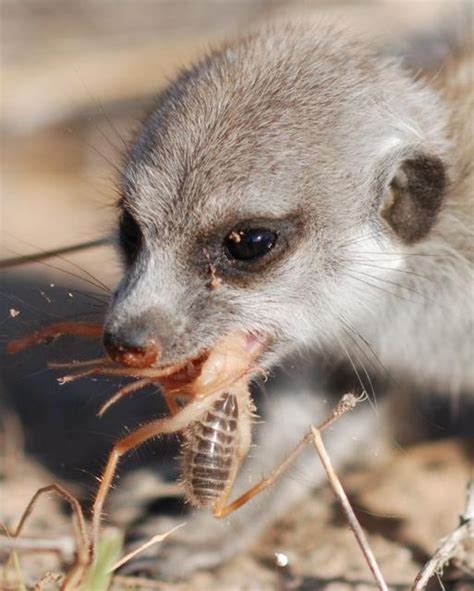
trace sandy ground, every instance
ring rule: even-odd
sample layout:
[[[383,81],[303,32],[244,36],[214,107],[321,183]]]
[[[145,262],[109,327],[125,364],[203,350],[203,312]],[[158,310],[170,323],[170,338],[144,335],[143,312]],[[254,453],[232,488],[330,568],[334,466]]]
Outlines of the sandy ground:
[[[343,476],[344,485],[358,517],[368,536],[369,543],[390,589],[404,590],[409,588],[425,562],[431,557],[440,541],[458,527],[466,496],[466,478],[471,468],[474,455],[474,441],[445,440],[413,447],[397,454],[378,469],[360,470]],[[119,576],[112,580],[112,589],[132,589],[258,591],[282,590],[371,591],[376,588],[362,553],[330,488],[326,486],[291,510],[285,518],[274,523],[252,548],[213,572],[197,572],[188,580],[175,584],[160,581],[159,576],[152,581]],[[59,480],[22,454],[18,426],[7,422],[9,444],[3,457],[0,474],[1,522],[12,529],[36,489]],[[71,563],[71,547],[73,543],[70,518],[65,510],[65,504],[49,493],[37,504],[21,537],[27,543],[57,544],[68,549],[67,560]],[[14,566],[0,546],[0,555],[6,564],[0,571],[1,589],[20,589],[19,580],[31,588],[48,572],[57,573],[67,572],[68,564],[51,552],[24,552],[19,554],[19,568]],[[474,539],[470,538],[458,552],[458,560],[451,563],[434,583],[432,589],[447,588],[456,591],[469,591],[474,583]],[[46,589],[58,589],[58,583],[51,583]],[[156,480],[149,479],[157,492]]]

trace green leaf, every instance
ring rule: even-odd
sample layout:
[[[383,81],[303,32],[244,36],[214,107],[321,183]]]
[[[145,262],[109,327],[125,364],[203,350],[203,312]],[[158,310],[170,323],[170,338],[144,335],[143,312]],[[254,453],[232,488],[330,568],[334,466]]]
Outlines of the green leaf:
[[[121,532],[115,529],[105,530],[98,545],[96,559],[86,576],[86,578],[79,591],[107,591],[110,585],[112,574],[110,571],[121,555],[123,546],[123,536]]]

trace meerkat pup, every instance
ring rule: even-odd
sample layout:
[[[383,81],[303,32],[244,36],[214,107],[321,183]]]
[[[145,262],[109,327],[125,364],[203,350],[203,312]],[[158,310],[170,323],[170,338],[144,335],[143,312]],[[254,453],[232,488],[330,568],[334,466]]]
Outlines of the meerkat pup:
[[[125,263],[125,276],[116,291],[106,317],[104,344],[111,358],[126,365],[127,352],[147,366],[160,367],[196,358],[233,330],[264,335],[268,344],[259,364],[270,370],[287,370],[266,384],[267,399],[257,408],[265,423],[257,426],[257,445],[242,472],[241,489],[276,465],[302,436],[308,426],[327,415],[327,393],[317,368],[321,356],[346,361],[372,398],[371,378],[386,373],[413,393],[469,394],[474,391],[472,321],[472,126],[472,51],[454,55],[431,84],[414,78],[352,34],[330,25],[295,22],[270,25],[214,52],[180,75],[161,95],[125,157],[121,185],[119,240]],[[165,542],[152,562],[162,576],[177,577],[192,569],[215,566],[255,540],[262,528],[307,492],[309,477],[315,486],[325,478],[313,452],[300,460],[306,479],[286,478],[230,518],[219,522],[203,511],[191,515],[186,526]],[[346,417],[325,438],[334,463],[349,462],[363,450],[372,449],[381,418],[371,405]]]

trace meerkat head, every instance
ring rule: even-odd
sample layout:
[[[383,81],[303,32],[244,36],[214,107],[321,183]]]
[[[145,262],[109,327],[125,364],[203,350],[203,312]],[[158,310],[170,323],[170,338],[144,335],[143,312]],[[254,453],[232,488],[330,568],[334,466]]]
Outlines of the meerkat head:
[[[430,92],[404,75],[396,65],[376,56],[366,45],[335,29],[298,23],[268,27],[212,54],[184,73],[160,96],[155,110],[148,116],[126,158],[121,183],[119,239],[127,270],[108,311],[104,342],[111,356],[126,364],[123,352],[132,351],[147,365],[164,365],[195,357],[232,330],[245,330],[251,335],[265,335],[269,343],[268,364],[295,348],[330,343],[342,324],[356,317],[375,323],[379,298],[376,281],[359,280],[367,262],[378,253],[391,254],[390,262],[372,269],[370,276],[386,277],[404,261],[403,253],[429,236],[441,206],[446,183],[442,111]]]

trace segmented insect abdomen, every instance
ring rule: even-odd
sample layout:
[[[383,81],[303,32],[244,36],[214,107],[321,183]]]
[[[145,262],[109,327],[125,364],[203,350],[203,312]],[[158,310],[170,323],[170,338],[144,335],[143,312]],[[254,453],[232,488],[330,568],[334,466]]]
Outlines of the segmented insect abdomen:
[[[186,441],[183,454],[183,481],[188,499],[193,506],[202,507],[214,504],[221,496],[229,479],[234,463],[237,458],[239,409],[236,396],[232,394],[223,394],[213,405],[202,418],[194,422],[185,433]]]

